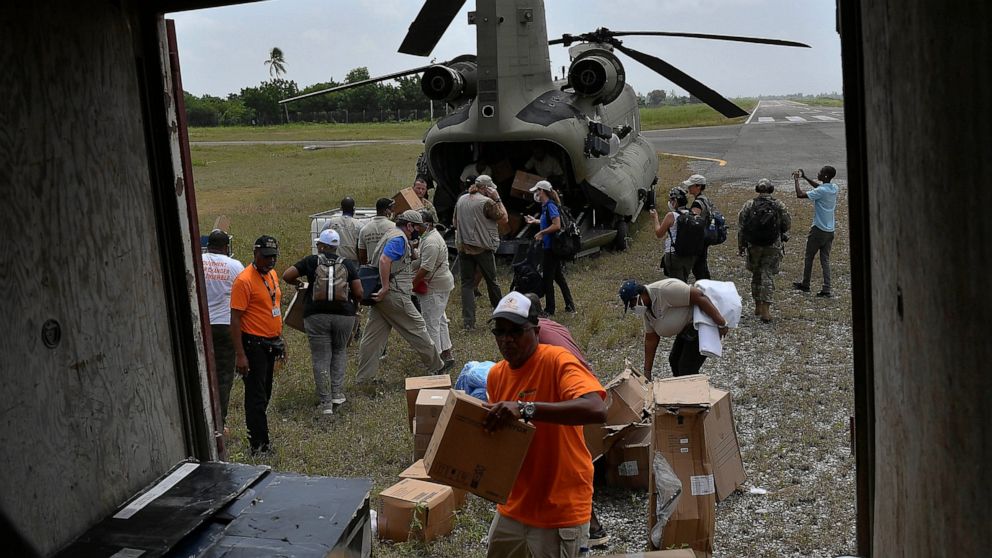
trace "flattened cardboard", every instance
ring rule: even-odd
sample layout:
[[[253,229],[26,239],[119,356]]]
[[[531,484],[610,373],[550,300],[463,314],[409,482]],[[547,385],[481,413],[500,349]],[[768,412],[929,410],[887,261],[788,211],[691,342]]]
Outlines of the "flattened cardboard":
[[[412,423],[415,413],[415,406],[417,397],[421,389],[449,389],[452,385],[450,376],[445,374],[427,376],[409,377],[405,379],[405,386],[407,399],[408,415],[408,422],[411,426],[411,432],[413,431],[412,427]]]
[[[413,190],[412,187],[401,189],[393,198],[395,203],[392,209],[393,215],[398,215],[409,209],[419,210],[423,208],[424,206],[420,199]]]
[[[744,468],[732,412],[731,396],[728,392],[710,387],[710,411],[704,422],[704,434],[715,481],[717,502],[724,500],[740,486],[747,478]]]
[[[424,458],[425,469],[434,481],[467,490],[479,496],[498,503],[505,502],[514,484],[535,432],[534,426],[518,421],[492,433],[483,432],[482,424],[488,413],[482,402],[470,396],[452,391],[449,395]]]
[[[379,494],[381,511],[378,515],[378,532],[380,538],[401,542],[411,539],[429,541],[452,531],[455,507],[453,493],[450,487],[434,483],[413,479],[402,479],[400,482],[384,490]]]
[[[607,417],[606,424],[612,426],[624,426],[642,421],[644,410],[649,406],[651,390],[651,386],[644,376],[628,368],[619,374],[603,387],[607,392]]]
[[[533,193],[529,190],[539,181],[544,179],[540,176],[519,170],[515,174],[510,193],[512,197],[528,200],[533,200]]]
[[[656,406],[689,406],[708,407],[710,403],[710,393],[709,376],[696,374],[687,376],[659,379],[654,382],[654,397]]]
[[[651,455],[651,441],[652,427],[651,422],[634,425],[625,430],[618,441],[612,445],[607,454],[606,468],[607,485],[637,489],[645,489],[649,488]]]
[[[399,474],[399,478],[409,478],[426,481],[431,480],[426,470],[423,459],[419,459]],[[460,508],[464,506],[467,495],[467,490],[457,488],[453,488],[454,498],[456,508]]]
[[[432,434],[434,430],[439,416],[450,391],[450,389],[421,389],[418,394],[415,405],[414,418],[415,423],[414,428],[414,434]]]
[[[304,320],[304,297],[303,295],[304,289],[297,289],[294,293],[292,298],[284,313],[283,320],[284,325],[305,333]]]

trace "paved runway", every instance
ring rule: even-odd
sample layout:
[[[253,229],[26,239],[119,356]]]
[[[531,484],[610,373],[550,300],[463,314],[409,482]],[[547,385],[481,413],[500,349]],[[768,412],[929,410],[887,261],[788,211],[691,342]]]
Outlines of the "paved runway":
[[[812,177],[821,166],[828,164],[838,169],[838,185],[847,183],[845,133],[843,109],[834,107],[815,107],[792,101],[780,100],[762,100],[746,123],[741,125],[650,131],[643,134],[662,153],[684,155],[699,158],[690,165],[694,171],[705,175],[710,181],[751,187],[759,178],[768,177],[779,187],[786,185],[791,186],[791,171],[802,166]]]

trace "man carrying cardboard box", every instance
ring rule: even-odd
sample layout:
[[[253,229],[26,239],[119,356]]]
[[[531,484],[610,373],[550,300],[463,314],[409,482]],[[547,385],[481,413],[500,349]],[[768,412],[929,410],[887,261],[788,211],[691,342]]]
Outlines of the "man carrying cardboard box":
[[[584,441],[582,424],[604,423],[606,418],[605,391],[593,374],[566,349],[539,344],[539,309],[526,295],[512,291],[499,302],[490,321],[493,325],[492,331],[504,360],[493,366],[489,373],[487,387],[490,411],[483,426],[491,432],[520,419],[536,423],[536,433],[506,503],[499,505],[489,532],[488,557],[533,556],[576,556],[587,539],[593,492],[593,465]]]

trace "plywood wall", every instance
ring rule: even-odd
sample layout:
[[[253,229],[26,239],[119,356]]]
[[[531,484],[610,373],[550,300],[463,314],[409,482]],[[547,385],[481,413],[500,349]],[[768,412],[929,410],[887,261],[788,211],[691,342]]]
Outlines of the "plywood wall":
[[[128,2],[86,1],[17,3],[4,9],[0,39],[0,185],[5,215],[0,220],[0,283],[5,291],[0,356],[0,505],[43,553],[58,548],[187,455],[177,397],[176,376],[156,234],[152,192],[137,82],[134,43],[127,13]],[[43,344],[43,326],[49,319],[59,324],[62,338],[53,349]]]
[[[869,188],[872,334],[874,339],[875,474],[873,547],[875,556],[985,556],[992,543],[992,484],[988,475],[992,461],[992,330],[992,175],[989,171],[992,143],[992,6],[986,2],[944,2],[937,0],[881,0],[844,4],[862,9],[868,184],[850,186]]]

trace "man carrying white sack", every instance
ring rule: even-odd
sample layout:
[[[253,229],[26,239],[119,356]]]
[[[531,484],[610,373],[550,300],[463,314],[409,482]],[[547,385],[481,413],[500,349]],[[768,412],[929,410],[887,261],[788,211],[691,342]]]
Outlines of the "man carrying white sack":
[[[651,380],[656,351],[662,336],[675,338],[669,356],[669,363],[674,377],[697,374],[707,358],[699,350],[699,334],[693,324],[693,308],[697,307],[717,326],[720,339],[726,334],[730,325],[719,310],[700,288],[688,284],[678,279],[664,279],[645,286],[632,279],[627,279],[621,285],[618,293],[626,311],[630,310],[636,315],[642,316],[644,321],[644,375]]]

